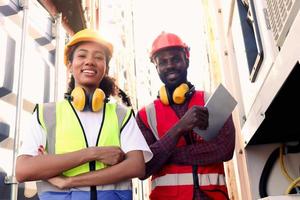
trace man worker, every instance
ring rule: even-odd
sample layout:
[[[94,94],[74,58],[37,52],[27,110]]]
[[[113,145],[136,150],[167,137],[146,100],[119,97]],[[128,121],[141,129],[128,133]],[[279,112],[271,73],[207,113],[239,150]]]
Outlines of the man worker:
[[[169,200],[214,199],[218,200],[229,199],[225,180],[225,176],[223,162],[230,160],[233,155],[235,143],[235,131],[233,121],[231,115],[227,120],[219,132],[218,136],[209,141],[205,141],[200,136],[193,132],[193,128],[197,127],[203,131],[209,126],[208,122],[209,112],[204,106],[206,97],[204,91],[195,90],[194,86],[187,80],[187,72],[189,65],[189,48],[178,36],[172,33],[163,32],[153,41],[150,57],[155,66],[159,76],[164,85],[160,88],[158,98],[148,105],[139,110],[137,114],[137,122],[154,156],[150,162],[146,163],[146,175],[140,179],[145,179],[152,175],[151,182],[151,189],[150,200]]]

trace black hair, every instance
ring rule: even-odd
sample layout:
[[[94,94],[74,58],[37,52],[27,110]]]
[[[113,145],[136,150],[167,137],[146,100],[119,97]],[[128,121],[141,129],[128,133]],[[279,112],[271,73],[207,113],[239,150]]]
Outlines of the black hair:
[[[119,88],[119,92],[118,95],[122,100],[122,101],[126,106],[131,107],[132,105],[130,98],[124,91]]]

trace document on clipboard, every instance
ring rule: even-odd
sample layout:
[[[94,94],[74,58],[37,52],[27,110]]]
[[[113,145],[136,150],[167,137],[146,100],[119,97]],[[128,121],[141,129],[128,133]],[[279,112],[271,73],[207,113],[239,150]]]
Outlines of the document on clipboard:
[[[208,141],[214,138],[218,135],[220,130],[223,126],[233,111],[235,107],[237,104],[237,102],[225,87],[221,84],[220,83],[213,93],[209,98],[205,105],[205,106],[208,110],[209,114],[209,125],[207,129],[205,130],[201,130],[197,127],[196,127],[192,130],[198,134],[205,140]]]

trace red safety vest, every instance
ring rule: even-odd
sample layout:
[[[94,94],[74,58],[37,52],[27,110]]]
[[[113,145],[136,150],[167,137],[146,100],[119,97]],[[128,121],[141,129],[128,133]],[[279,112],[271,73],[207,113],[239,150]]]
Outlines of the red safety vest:
[[[160,171],[152,175],[151,182],[152,190],[150,196],[150,200],[166,200],[170,199],[183,200],[192,200],[193,196],[193,181],[192,166],[188,165],[178,165],[170,164],[164,166]],[[140,116],[145,125],[150,128],[157,139],[159,139],[179,120],[176,114],[170,106],[166,106],[158,99],[151,104],[141,109]],[[203,166],[198,166],[198,176],[200,189],[211,199],[218,200],[228,199],[223,163],[219,163]],[[204,106],[204,92],[196,91],[190,101],[188,106],[189,108],[195,105]],[[177,147],[185,145],[187,144],[182,136],[177,143]]]

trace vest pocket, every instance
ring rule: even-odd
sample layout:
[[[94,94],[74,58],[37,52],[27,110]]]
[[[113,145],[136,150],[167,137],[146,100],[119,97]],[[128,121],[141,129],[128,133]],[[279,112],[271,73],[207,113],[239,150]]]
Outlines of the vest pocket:
[[[223,186],[215,186],[211,185],[211,186],[204,187],[200,187],[200,188],[207,197],[209,197],[209,199],[216,200],[229,200],[228,194],[227,192],[227,188]]]
[[[167,197],[177,197],[178,195],[178,186],[158,186],[151,192],[150,197],[150,199],[155,199],[160,200],[167,199]]]

